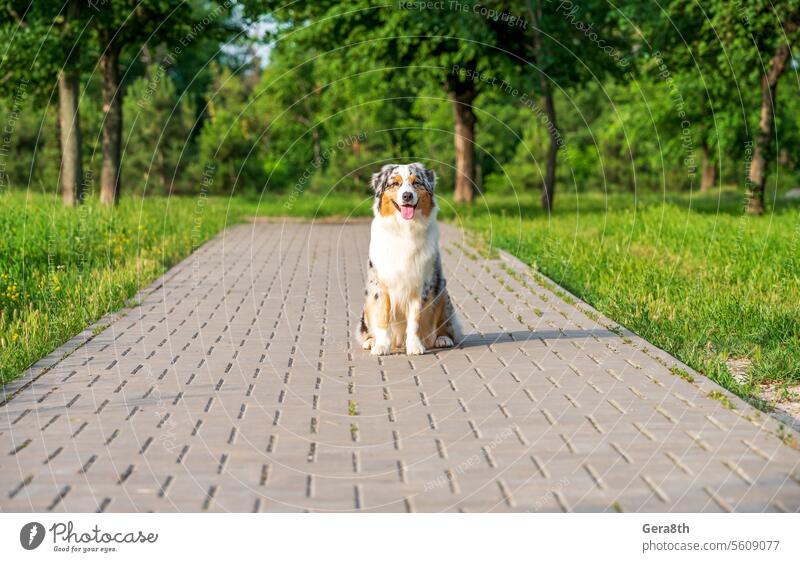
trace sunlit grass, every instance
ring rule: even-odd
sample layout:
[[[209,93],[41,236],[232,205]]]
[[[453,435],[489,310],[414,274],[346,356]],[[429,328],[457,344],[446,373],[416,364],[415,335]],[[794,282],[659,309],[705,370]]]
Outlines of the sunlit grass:
[[[455,217],[456,221],[488,238],[493,246],[507,250],[614,319],[726,387],[744,395],[754,392],[758,384],[769,382],[800,384],[800,207],[780,205],[767,215],[753,218],[742,213],[744,199],[740,193],[728,190],[720,194],[682,195],[585,194],[561,196],[556,212],[548,216],[539,210],[535,195],[492,197]],[[725,362],[732,358],[748,359],[747,379],[734,380]]]
[[[65,208],[57,196],[11,192],[0,195],[0,382],[6,382],[107,313],[118,309],[137,292],[225,227],[256,215],[280,215],[325,218],[332,216],[366,215],[370,213],[370,197],[365,194],[339,194],[330,198],[302,193],[296,196],[267,194],[258,198],[231,197],[172,197],[124,198],[115,209],[106,209],[93,200],[76,209]]]
[[[114,210],[106,209],[95,203],[88,203],[78,209],[64,209],[59,199],[48,196],[12,193],[0,196],[0,381],[8,381],[34,362],[108,312],[118,309],[142,287],[146,285],[221,229],[226,222],[225,201],[188,198],[125,200]]]
[[[746,396],[761,382],[800,383],[800,208],[779,206],[763,218],[743,215],[743,197],[730,190],[720,196],[604,194],[560,194],[553,215],[540,211],[537,193],[494,195],[479,199],[470,207],[455,207],[447,197],[440,197],[442,219],[465,227],[518,257],[614,319],[728,388]],[[5,382],[106,313],[122,306],[126,300],[223,228],[252,216],[292,216],[319,219],[370,216],[372,198],[366,193],[264,195],[259,198],[170,198],[126,199],[113,211],[92,203],[78,210],[64,209],[56,198],[10,194],[0,196],[0,378]],[[734,380],[725,364],[730,357],[750,360],[747,380]]]

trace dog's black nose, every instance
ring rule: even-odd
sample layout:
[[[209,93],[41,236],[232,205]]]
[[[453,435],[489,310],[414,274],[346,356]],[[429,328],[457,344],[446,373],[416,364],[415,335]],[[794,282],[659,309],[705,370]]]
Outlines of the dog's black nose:
[[[410,203],[413,199],[413,195],[412,193],[407,191],[407,192],[402,193],[402,196],[401,196],[403,203]]]

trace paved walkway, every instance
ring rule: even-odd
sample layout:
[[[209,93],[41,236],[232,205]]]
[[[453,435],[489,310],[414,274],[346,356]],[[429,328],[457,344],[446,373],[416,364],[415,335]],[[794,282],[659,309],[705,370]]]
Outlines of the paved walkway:
[[[780,425],[696,374],[692,383],[670,372],[676,361],[633,335],[607,328],[609,322],[572,298],[569,303],[529,277],[524,266],[506,255],[490,261],[476,255],[453,228],[444,229],[443,254],[451,292],[469,337],[461,348],[411,358],[399,355],[376,359],[353,344],[362,302],[369,232],[367,224],[254,223],[227,230],[140,294],[141,305],[113,317],[107,328],[90,328],[7,388],[0,411],[0,510],[7,511],[607,511],[797,511],[800,507],[800,453],[782,443]]]

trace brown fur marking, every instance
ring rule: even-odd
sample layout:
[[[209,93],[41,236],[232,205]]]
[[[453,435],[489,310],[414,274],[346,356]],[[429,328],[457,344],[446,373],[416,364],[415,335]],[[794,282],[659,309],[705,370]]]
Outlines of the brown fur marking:
[[[393,203],[396,191],[396,188],[388,188],[382,194],[379,208],[379,212],[382,217],[388,217],[392,215],[396,210],[394,202]]]
[[[419,334],[425,348],[431,348],[435,346],[436,339],[441,336],[446,336],[454,340],[454,335],[451,324],[446,316],[447,312],[447,304],[450,297],[446,294],[440,294],[437,298],[431,297],[423,303],[419,326]]]
[[[417,209],[426,217],[430,216],[433,208],[433,201],[432,194],[425,190],[418,190],[418,198]]]

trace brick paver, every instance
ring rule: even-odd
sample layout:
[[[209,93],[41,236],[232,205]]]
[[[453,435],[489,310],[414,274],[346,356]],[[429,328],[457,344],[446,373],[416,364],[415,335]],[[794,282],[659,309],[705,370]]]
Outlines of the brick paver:
[[[523,265],[506,255],[487,260],[468,247],[459,230],[444,228],[442,246],[449,287],[468,336],[461,348],[414,356],[372,357],[354,343],[364,291],[369,233],[368,224],[261,223],[229,228],[139,295],[141,304],[111,318],[108,327],[88,329],[7,388],[0,411],[0,508],[4,511],[639,511],[797,511],[800,507],[800,452],[784,444],[796,436],[699,375],[691,382],[669,371],[678,362],[571,298],[562,299],[530,276]]]

